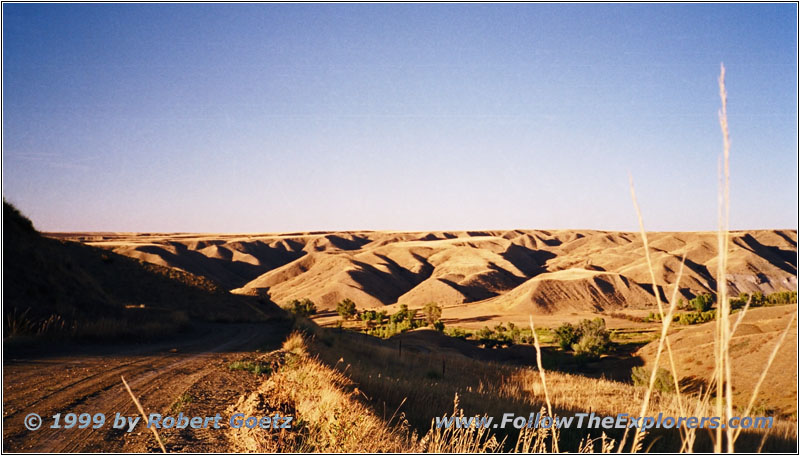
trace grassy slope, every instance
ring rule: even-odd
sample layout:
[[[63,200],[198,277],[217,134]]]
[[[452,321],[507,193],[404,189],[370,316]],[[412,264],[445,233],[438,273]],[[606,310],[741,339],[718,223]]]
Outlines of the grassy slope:
[[[517,367],[472,359],[459,354],[405,350],[400,354],[395,340],[382,341],[371,337],[310,326],[308,330],[315,334],[310,350],[329,368],[337,370],[353,382],[376,414],[388,419],[395,410],[400,410],[411,426],[422,435],[429,431],[433,417],[453,413],[454,396],[458,395],[459,405],[466,415],[487,414],[498,419],[508,412],[526,416],[539,411],[544,406],[544,396],[539,374],[535,369]],[[555,413],[560,416],[592,411],[602,416],[612,416],[624,412],[638,417],[645,389],[631,384],[550,371],[546,371],[548,387]],[[795,424],[777,421],[764,446],[763,451],[794,451],[796,440]],[[676,451],[680,446],[680,438],[675,431],[654,431],[646,438],[645,447],[654,441],[653,451]],[[562,431],[559,439],[560,451],[578,451],[581,441],[589,435],[594,439],[600,436],[599,430],[585,429]],[[650,405],[651,414],[663,413],[681,417],[674,395],[656,394]],[[763,435],[743,433],[737,444],[738,451],[756,451]],[[694,451],[707,451],[711,449],[707,435],[700,433]],[[507,436],[505,451],[512,450],[517,439],[516,433],[503,434],[498,432],[499,440]],[[711,416],[711,411],[699,412],[693,410],[682,415]],[[621,437],[612,431],[606,433],[617,440]]]
[[[550,452],[556,451],[551,436],[541,432],[520,435],[495,429],[481,434],[464,431],[440,432],[430,426],[434,417],[462,413],[466,416],[485,414],[499,420],[503,413],[510,412],[523,416],[544,410],[543,390],[538,372],[532,369],[518,368],[475,360],[460,356],[405,351],[400,355],[395,347],[376,339],[322,329],[300,322],[307,332],[305,340],[298,334],[291,335],[281,350],[261,356],[258,361],[272,365],[271,375],[254,391],[241,397],[229,410],[256,416],[289,415],[295,417],[295,425],[291,431],[231,430],[227,434],[232,450],[243,452],[427,452],[483,452],[490,449],[517,452],[526,448]],[[627,384],[547,371],[546,376],[555,414],[565,416],[580,412],[594,412],[603,417],[623,412],[638,416],[644,389]],[[762,451],[789,451],[795,449],[796,435],[793,423],[777,422]],[[584,445],[587,437],[599,438],[601,431],[585,428],[560,431],[557,450],[576,452]],[[644,445],[652,451],[673,451],[681,445],[676,431],[654,430],[646,436]],[[657,395],[651,405],[651,413],[681,416],[673,395]],[[764,433],[745,434],[737,443],[738,451],[755,451]],[[700,433],[694,451],[707,451],[711,448],[707,436]],[[710,412],[694,410],[686,415],[707,416]],[[620,439],[619,432],[610,431],[609,438]],[[446,372],[441,374],[442,359],[446,364]]]
[[[733,392],[734,406],[743,411],[752,395],[753,389],[763,371],[770,354],[793,313],[797,310],[797,303],[770,307],[749,309],[733,337],[730,350],[733,367]],[[758,393],[754,415],[779,416],[790,418],[797,417],[797,326],[795,321],[769,370],[764,385]],[[690,390],[707,389],[714,369],[714,332],[716,322],[711,322],[683,328],[669,336],[676,362],[678,379]],[[636,353],[644,360],[647,367],[652,368],[657,342],[652,342]],[[731,314],[733,322],[738,319],[742,312]],[[668,368],[668,361],[662,358],[661,367]]]

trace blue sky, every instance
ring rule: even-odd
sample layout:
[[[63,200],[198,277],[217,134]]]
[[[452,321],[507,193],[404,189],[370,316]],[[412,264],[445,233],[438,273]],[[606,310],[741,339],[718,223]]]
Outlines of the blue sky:
[[[732,155],[732,228],[797,228],[797,13],[795,4],[642,4],[284,5],[3,4],[3,194],[44,230],[257,232],[354,229],[432,230],[437,229],[570,228],[637,230],[636,218],[628,191],[628,172],[633,176],[648,230],[714,230],[717,223],[717,166],[722,144],[717,115],[720,103],[717,82],[721,61],[727,68]]]

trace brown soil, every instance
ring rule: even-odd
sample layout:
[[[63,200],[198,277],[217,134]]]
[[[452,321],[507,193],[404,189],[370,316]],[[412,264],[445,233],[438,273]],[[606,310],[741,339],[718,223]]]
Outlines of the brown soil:
[[[179,409],[188,416],[213,416],[217,413],[223,414],[222,425],[227,428],[226,408],[235,402],[241,395],[253,390],[263,380],[248,371],[232,371],[227,367],[234,361],[258,356],[255,350],[270,350],[278,347],[287,333],[280,323],[259,324],[215,324],[202,328],[201,335],[185,338],[178,342],[143,345],[83,347],[84,354],[67,356],[42,354],[15,359],[5,356],[3,368],[4,415],[3,420],[3,452],[139,452],[160,451],[152,433],[140,422],[131,434],[112,428],[115,413],[131,416],[139,415],[120,378],[123,374],[147,412],[174,416],[178,414],[176,400],[187,393],[193,399]],[[226,451],[225,429],[161,430],[168,451],[199,452]],[[50,429],[53,414],[105,413],[106,423],[99,429]],[[22,424],[27,413],[38,413],[45,421],[37,431],[28,431]]]

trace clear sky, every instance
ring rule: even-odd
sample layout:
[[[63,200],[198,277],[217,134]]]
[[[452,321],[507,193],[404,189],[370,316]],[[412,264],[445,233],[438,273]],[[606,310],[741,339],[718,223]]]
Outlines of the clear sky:
[[[637,230],[637,222],[628,191],[628,172],[633,176],[648,230],[714,230],[717,223],[717,168],[722,146],[717,114],[720,105],[717,81],[721,61],[727,69],[732,156],[732,228],[798,228],[798,120],[797,13],[795,4],[643,4],[283,5],[3,4],[3,195],[32,219],[39,230],[257,232],[354,229],[434,230],[439,229],[574,228]]]

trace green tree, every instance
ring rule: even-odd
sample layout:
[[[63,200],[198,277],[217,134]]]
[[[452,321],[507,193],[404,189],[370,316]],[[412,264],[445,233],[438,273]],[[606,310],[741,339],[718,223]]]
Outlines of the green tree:
[[[407,304],[401,304],[399,310],[395,313],[390,316],[389,319],[391,323],[399,323],[407,319],[408,313],[408,308]]]
[[[356,305],[353,301],[347,298],[337,303],[337,312],[342,318],[346,320],[351,318],[357,314]]]
[[[611,349],[610,333],[606,328],[604,319],[600,318],[596,318],[592,320],[585,319],[580,322],[577,329],[579,336],[578,342],[572,345],[575,355],[588,358],[597,358]]]
[[[442,309],[436,302],[430,302],[424,305],[423,311],[426,321],[428,325],[433,325],[435,322],[440,320],[442,313]]]
[[[697,296],[690,301],[691,306],[698,312],[704,312],[710,310],[713,303],[713,298],[711,294],[704,294]]]
[[[555,330],[555,337],[556,341],[561,349],[566,350],[570,349],[573,344],[577,343],[580,336],[578,332],[576,327],[569,323],[564,323]]]

